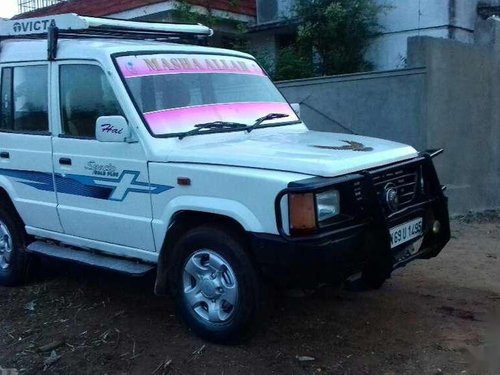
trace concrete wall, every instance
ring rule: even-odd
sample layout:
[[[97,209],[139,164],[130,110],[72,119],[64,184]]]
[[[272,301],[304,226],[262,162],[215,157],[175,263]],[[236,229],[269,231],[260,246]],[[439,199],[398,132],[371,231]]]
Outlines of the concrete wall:
[[[376,72],[282,82],[277,85],[289,101],[301,103],[302,117],[311,129],[325,131],[348,132],[347,128],[358,134],[381,137],[411,144],[418,148],[422,148],[425,144],[425,134],[421,119],[422,115],[421,111],[425,80],[425,69],[417,68],[388,72]]]
[[[385,11],[380,17],[379,21],[382,27],[382,35],[374,41],[367,52],[367,59],[373,62],[377,70],[397,69],[405,67],[407,54],[407,38],[414,36],[429,36],[443,38],[448,38],[463,42],[471,43],[474,39],[473,32],[477,16],[476,9],[479,0],[376,0],[377,3],[386,7]]]
[[[409,40],[409,64],[415,68],[386,72],[381,72],[285,82],[279,83],[279,88],[292,103],[302,101],[316,109],[303,106],[303,118],[312,129],[345,132],[344,126],[362,134],[400,141],[413,145],[418,149],[445,148],[446,153],[435,160],[442,182],[447,185],[451,213],[458,214],[473,210],[481,210],[500,207],[500,102],[500,51],[494,47],[486,48],[438,38],[416,37]]]
[[[479,19],[476,26],[475,37],[475,44],[495,50],[500,54],[500,17],[496,16],[485,20]]]
[[[447,40],[424,38],[409,39],[409,64],[425,65],[427,69],[425,96],[424,121],[428,148],[441,147],[446,148],[446,154],[436,162],[442,179],[447,184],[452,211],[460,213],[470,209],[477,210],[500,207],[500,99],[500,54],[493,49],[463,44]]]

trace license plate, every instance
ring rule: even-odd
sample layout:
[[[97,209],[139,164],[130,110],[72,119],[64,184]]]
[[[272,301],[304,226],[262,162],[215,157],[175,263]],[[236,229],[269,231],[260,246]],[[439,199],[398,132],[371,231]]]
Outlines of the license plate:
[[[417,219],[413,220],[397,226],[390,229],[391,243],[391,248],[394,248],[400,245],[422,236],[423,232],[423,221],[422,217]]]

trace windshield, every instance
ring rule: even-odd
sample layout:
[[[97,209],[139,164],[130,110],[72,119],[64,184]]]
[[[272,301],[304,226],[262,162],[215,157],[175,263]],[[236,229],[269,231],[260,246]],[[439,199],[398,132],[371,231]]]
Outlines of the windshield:
[[[238,57],[195,54],[158,54],[154,55],[122,56],[117,58],[118,66],[137,105],[141,111],[152,134],[157,135],[175,135],[192,130],[198,124],[216,122],[235,122],[251,125],[259,118],[272,113],[286,114],[286,118],[266,120],[263,125],[276,125],[300,121],[297,116],[278,90],[255,61]]]

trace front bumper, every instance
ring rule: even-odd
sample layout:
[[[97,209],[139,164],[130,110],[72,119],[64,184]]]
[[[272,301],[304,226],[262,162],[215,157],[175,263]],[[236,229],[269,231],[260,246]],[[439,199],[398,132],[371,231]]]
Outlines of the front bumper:
[[[350,276],[360,272],[381,278],[388,278],[393,270],[403,266],[416,259],[427,259],[436,256],[444,247],[450,238],[450,230],[447,201],[439,182],[430,155],[425,154],[411,162],[425,170],[425,179],[427,186],[427,194],[400,211],[388,214],[376,193],[373,178],[375,171],[362,171],[365,197],[363,204],[363,214],[344,223],[310,237],[298,238],[291,238],[280,228],[280,235],[259,234],[255,233],[251,234],[251,244],[255,258],[264,276],[276,284],[284,286],[313,286],[323,283],[333,284],[341,282]],[[389,229],[393,227],[419,217],[423,218],[423,237],[391,249]],[[438,233],[433,232],[434,221],[439,221],[440,229]],[[338,180],[333,179],[331,186],[338,184]],[[398,168],[401,163],[389,167]],[[321,189],[326,185],[322,180]],[[281,216],[278,211],[277,216],[280,220]]]

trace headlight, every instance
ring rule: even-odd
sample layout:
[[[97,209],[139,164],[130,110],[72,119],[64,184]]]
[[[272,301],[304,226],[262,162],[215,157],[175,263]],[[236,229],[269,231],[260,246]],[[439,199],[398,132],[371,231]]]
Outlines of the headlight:
[[[340,213],[340,203],[339,192],[336,190],[332,190],[316,194],[316,204],[317,220],[319,224],[336,216]]]
[[[289,194],[289,220],[291,233],[298,234],[313,231],[317,228],[314,203],[314,194],[310,193],[303,194]]]
[[[310,193],[301,193],[291,194],[288,196],[289,204],[289,220],[291,233],[298,234],[304,234],[315,231],[324,222],[336,216],[340,213],[340,199],[338,190],[332,190],[316,194]]]

